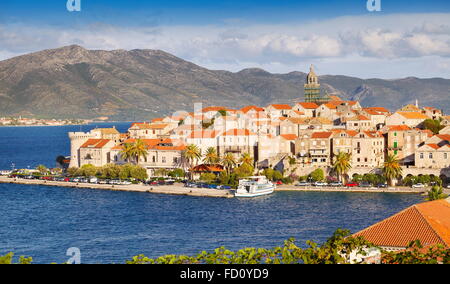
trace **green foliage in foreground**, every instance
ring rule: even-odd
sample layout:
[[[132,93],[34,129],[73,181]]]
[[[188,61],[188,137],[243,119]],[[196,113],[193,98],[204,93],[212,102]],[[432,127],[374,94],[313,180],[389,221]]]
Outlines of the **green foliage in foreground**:
[[[304,249],[298,247],[295,243],[293,239],[286,241],[282,247],[277,247],[273,249],[252,248],[248,248],[234,252],[222,247],[210,252],[203,251],[198,256],[185,256],[169,255],[154,259],[150,259],[143,255],[136,256],[132,260],[125,262],[128,264],[339,264],[348,263],[350,253],[356,251],[364,255],[363,248],[373,247],[368,242],[361,238],[348,237],[350,231],[338,230],[326,243],[320,246],[313,242],[307,241],[308,248]]]
[[[324,244],[320,245],[311,241],[307,242],[308,247],[304,249],[297,246],[293,239],[286,241],[282,247],[277,247],[272,249],[252,248],[248,248],[234,252],[223,247],[215,249],[212,253],[204,251],[196,256],[174,255],[168,255],[153,259],[149,258],[144,255],[135,256],[130,260],[126,261],[126,264],[348,264],[352,263],[350,255],[355,253],[364,256],[366,250],[375,247],[361,237],[355,238],[351,236],[349,231],[343,230],[337,230],[331,238],[327,240]],[[408,249],[398,252],[387,252],[383,251],[380,261],[383,264],[450,264],[450,250],[440,245],[433,246],[425,248],[417,241],[411,243]],[[10,253],[4,256],[0,256],[0,264],[31,264],[33,258],[20,257],[18,262],[14,262],[14,254]]]
[[[4,256],[0,256],[0,265],[3,264],[30,264],[32,263],[32,259],[30,256],[29,258],[22,256],[20,256],[18,262],[14,262],[14,254],[12,253],[8,253],[8,254]]]

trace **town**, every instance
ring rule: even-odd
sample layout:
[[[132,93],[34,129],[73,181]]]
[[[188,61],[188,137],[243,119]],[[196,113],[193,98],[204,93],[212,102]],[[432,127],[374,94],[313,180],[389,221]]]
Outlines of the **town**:
[[[349,182],[353,177],[371,174],[380,174],[385,163],[397,163],[401,168],[391,176],[393,186],[399,180],[425,175],[440,178],[446,185],[450,176],[450,117],[435,107],[421,106],[419,101],[394,111],[381,107],[364,107],[357,101],[346,101],[333,94],[323,94],[318,77],[312,65],[304,85],[305,97],[293,105],[285,104],[272,104],[265,107],[253,106],[243,106],[240,110],[222,106],[204,106],[196,104],[193,112],[180,111],[170,116],[132,124],[127,133],[120,133],[114,128],[99,128],[86,133],[69,133],[71,144],[70,168],[74,169],[89,165],[100,167],[110,164],[123,165],[131,162],[145,168],[149,177],[162,176],[180,168],[197,179],[205,175],[217,175],[228,172],[243,160],[252,166],[248,175],[260,174],[265,170],[272,169],[282,173],[284,177],[307,180],[314,171],[321,169],[324,173],[323,179],[334,176],[340,181]],[[142,150],[130,154],[133,145]]]
[[[75,125],[79,125],[88,124],[91,120],[71,119],[72,120],[66,119],[47,119],[27,118],[20,116],[18,117],[0,117],[0,126],[52,126]]]

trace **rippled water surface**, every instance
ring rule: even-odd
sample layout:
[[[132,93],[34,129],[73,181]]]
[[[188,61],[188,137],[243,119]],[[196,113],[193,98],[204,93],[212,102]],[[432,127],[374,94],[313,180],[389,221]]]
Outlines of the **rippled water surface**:
[[[419,195],[342,193],[294,193],[282,192],[266,197],[249,200],[203,198],[89,190],[81,189],[0,184],[0,198],[2,206],[0,213],[0,255],[13,250],[16,254],[32,256],[37,263],[62,262],[67,261],[66,250],[71,247],[77,247],[81,249],[83,263],[121,263],[135,255],[142,253],[152,257],[168,254],[195,254],[202,250],[209,250],[221,246],[236,249],[252,246],[268,248],[282,244],[284,240],[293,237],[301,244],[310,239],[323,242],[338,228],[346,228],[356,232],[401,210],[422,200]],[[19,167],[33,167],[42,163],[53,167],[56,156],[69,154],[69,142],[66,135],[67,131],[80,131],[80,126],[64,127],[12,128],[0,128],[0,169],[9,168],[12,162]],[[117,124],[118,129],[124,131],[130,124]],[[95,126],[82,126],[84,131]]]

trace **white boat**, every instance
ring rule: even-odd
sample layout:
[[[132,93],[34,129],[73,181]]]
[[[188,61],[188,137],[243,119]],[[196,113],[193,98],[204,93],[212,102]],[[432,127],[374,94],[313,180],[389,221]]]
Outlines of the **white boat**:
[[[276,187],[272,182],[268,181],[265,176],[255,176],[257,177],[252,177],[238,181],[240,182],[235,194],[235,197],[241,197],[246,198],[255,197],[272,194]]]

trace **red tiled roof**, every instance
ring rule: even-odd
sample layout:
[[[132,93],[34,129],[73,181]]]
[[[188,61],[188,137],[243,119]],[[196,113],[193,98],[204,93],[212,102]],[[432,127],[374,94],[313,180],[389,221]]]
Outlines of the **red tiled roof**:
[[[338,107],[336,105],[331,103],[326,103],[328,104],[324,104],[324,106],[330,109],[335,109]]]
[[[407,119],[429,119],[429,117],[424,114],[423,114],[419,112],[396,112]]]
[[[333,133],[331,132],[315,132],[313,133],[311,138],[314,139],[324,139],[329,138],[331,137]]]
[[[376,224],[362,231],[358,232],[355,236],[361,236],[370,242],[378,246],[386,247],[403,248],[408,246],[410,242],[418,240],[425,246],[440,244],[450,249],[450,199],[418,204],[408,208],[395,215]]]
[[[412,129],[409,126],[405,125],[390,125],[392,126],[388,126],[389,131],[407,131]]]
[[[233,129],[229,130],[221,135],[226,136],[252,136],[256,135],[256,134],[247,129]]]
[[[317,109],[319,107],[316,103],[306,102],[297,103],[300,105],[305,109]]]
[[[104,147],[107,143],[111,141],[110,139],[90,139],[84,143],[80,148],[95,148],[100,149]]]
[[[437,136],[437,137],[443,140],[448,141],[450,142],[450,134],[439,134],[435,136]]]
[[[389,110],[383,107],[370,107],[368,108],[364,108],[367,109],[374,110],[378,112],[390,113],[389,112]]]
[[[191,170],[194,172],[223,172],[224,170],[223,166],[221,165],[198,165]]]
[[[284,134],[280,135],[281,137],[287,140],[296,140],[298,138],[297,135],[293,134]]]
[[[254,110],[258,112],[260,112],[264,111],[264,109],[260,107],[254,106],[247,106],[245,107],[244,107],[240,110],[244,113],[247,113],[252,110]]]
[[[285,104],[271,104],[273,105],[269,105],[269,107],[271,106],[276,109],[279,110],[289,110],[293,108],[289,105]]]
[[[198,130],[196,131],[192,131],[188,138],[192,139],[195,138],[216,138],[220,133],[219,131],[215,130]]]
[[[440,148],[440,146],[436,144],[426,144],[426,146],[428,146],[436,150]]]

